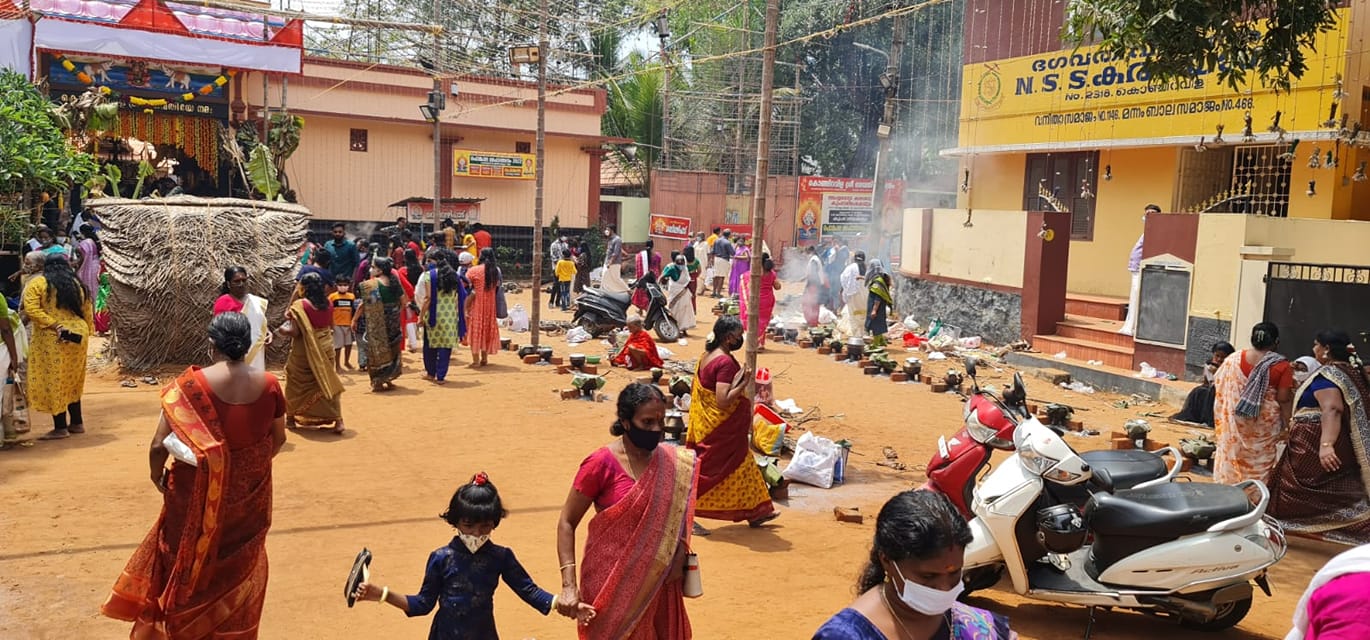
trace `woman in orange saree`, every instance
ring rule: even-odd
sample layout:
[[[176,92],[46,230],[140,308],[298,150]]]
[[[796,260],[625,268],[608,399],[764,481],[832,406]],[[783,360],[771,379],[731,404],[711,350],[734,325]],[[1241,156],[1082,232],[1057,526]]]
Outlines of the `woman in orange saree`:
[[[692,388],[686,444],[699,458],[698,502],[695,511],[699,517],[737,522],[747,521],[754,529],[777,517],[767,486],[750,450],[749,440],[753,417],[752,399],[746,395],[746,387],[753,372],[742,367],[732,355],[744,342],[742,325],[734,316],[723,316],[715,324],[705,346],[707,353],[698,366]],[[708,535],[708,531],[695,524],[695,535]]]
[[[1252,348],[1240,351],[1225,359],[1215,375],[1215,398],[1214,411],[1216,451],[1213,460],[1213,479],[1215,483],[1234,484],[1251,478],[1267,484],[1277,458],[1277,447],[1282,441],[1291,410],[1294,384],[1292,367],[1275,349],[1278,345],[1278,329],[1272,323],[1262,322],[1253,327],[1251,340]]]
[[[150,453],[152,480],[166,498],[159,519],[133,555],[101,609],[104,615],[133,623],[130,637],[136,640],[206,640],[223,638],[256,639],[268,577],[265,537],[271,521],[271,460],[285,440],[284,421],[285,399],[272,374],[250,369],[242,360],[252,344],[251,324],[243,314],[229,312],[214,317],[209,331],[218,363],[204,369],[191,367],[162,391],[162,416]],[[170,469],[165,466],[168,456],[176,457]]]
[[[694,501],[695,466],[693,453],[684,448],[660,444],[666,401],[655,385],[630,384],[618,395],[617,418],[610,431],[619,438],[592,453],[581,465],[560,517],[557,536],[563,588],[556,605],[560,614],[580,619],[580,640],[688,640],[693,636],[684,605],[682,586]],[[589,523],[578,586],[576,569],[575,530],[592,504],[598,512]]]

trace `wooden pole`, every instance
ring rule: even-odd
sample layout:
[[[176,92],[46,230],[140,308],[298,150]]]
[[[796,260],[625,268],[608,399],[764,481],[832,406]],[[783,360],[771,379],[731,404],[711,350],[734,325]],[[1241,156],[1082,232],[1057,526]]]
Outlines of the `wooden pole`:
[[[756,168],[754,179],[754,200],[752,210],[752,246],[750,270],[749,296],[747,309],[748,319],[746,330],[746,370],[756,371],[758,336],[766,328],[759,326],[760,287],[763,273],[762,256],[768,185],[774,85],[775,50],[779,10],[778,0],[767,0],[765,22]],[[748,388],[754,391],[755,375],[747,381]]]
[[[537,121],[535,157],[535,195],[533,229],[532,281],[533,285],[530,315],[531,345],[538,346],[540,335],[540,305],[542,281],[541,277],[542,263],[545,166],[546,86],[546,58],[549,50],[548,33],[548,23],[549,17],[548,0],[541,0],[539,14],[539,33],[537,71],[538,96],[537,101]]]

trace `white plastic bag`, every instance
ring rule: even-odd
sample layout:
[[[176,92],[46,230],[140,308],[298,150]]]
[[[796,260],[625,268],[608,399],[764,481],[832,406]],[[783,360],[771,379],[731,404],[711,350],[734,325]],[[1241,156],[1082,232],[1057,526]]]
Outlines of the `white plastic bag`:
[[[782,478],[827,489],[831,488],[834,482],[834,475],[839,453],[837,445],[828,439],[815,435],[811,432],[806,432],[797,440],[794,456],[789,464],[782,473]]]
[[[584,328],[577,326],[568,330],[566,337],[568,344],[572,345],[582,343],[591,340],[592,338],[591,334]]]
[[[658,356],[663,360],[670,360],[675,355],[672,351],[665,347],[661,345],[657,345]]]
[[[902,323],[906,331],[912,332],[916,334],[921,332],[922,328],[920,324],[916,320],[914,316],[910,314],[903,319]]]
[[[173,432],[167,435],[162,442],[165,449],[177,460],[193,467],[198,466],[198,462],[194,451],[187,445]]]
[[[831,324],[836,322],[838,318],[837,318],[836,314],[825,306],[821,306],[819,312],[818,319],[820,324]]]
[[[1133,377],[1148,379],[1156,378],[1158,373],[1156,368],[1146,362],[1142,362],[1139,366],[1140,372]]]
[[[509,313],[510,327],[513,332],[527,332],[529,329],[529,316],[522,304],[515,304],[511,309]]]

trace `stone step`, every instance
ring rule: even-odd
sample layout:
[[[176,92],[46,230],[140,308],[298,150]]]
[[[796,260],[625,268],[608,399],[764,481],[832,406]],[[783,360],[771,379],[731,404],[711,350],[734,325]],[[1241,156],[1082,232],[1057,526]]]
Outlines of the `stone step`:
[[[1056,336],[1070,338],[1130,348],[1135,345],[1132,337],[1117,332],[1123,326],[1121,321],[1075,316],[1067,316],[1066,320],[1057,324]]]
[[[1121,321],[1126,319],[1128,301],[1123,298],[1119,298],[1081,294],[1067,294],[1066,301],[1066,315],[1071,316],[1078,316],[1108,320]]]
[[[1033,338],[1032,345],[1035,350],[1052,357],[1061,352],[1065,352],[1068,359],[1075,360],[1080,362],[1099,361],[1108,366],[1131,371],[1133,364],[1134,349],[1130,346],[1119,346],[1068,337],[1039,335]]]

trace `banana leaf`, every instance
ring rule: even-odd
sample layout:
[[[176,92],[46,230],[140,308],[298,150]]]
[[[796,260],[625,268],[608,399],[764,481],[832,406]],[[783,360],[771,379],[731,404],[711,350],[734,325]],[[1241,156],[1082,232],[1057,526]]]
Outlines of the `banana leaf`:
[[[281,187],[277,174],[277,170],[272,160],[270,151],[265,144],[257,144],[251,151],[247,165],[248,174],[254,188],[268,200],[276,200]]]

